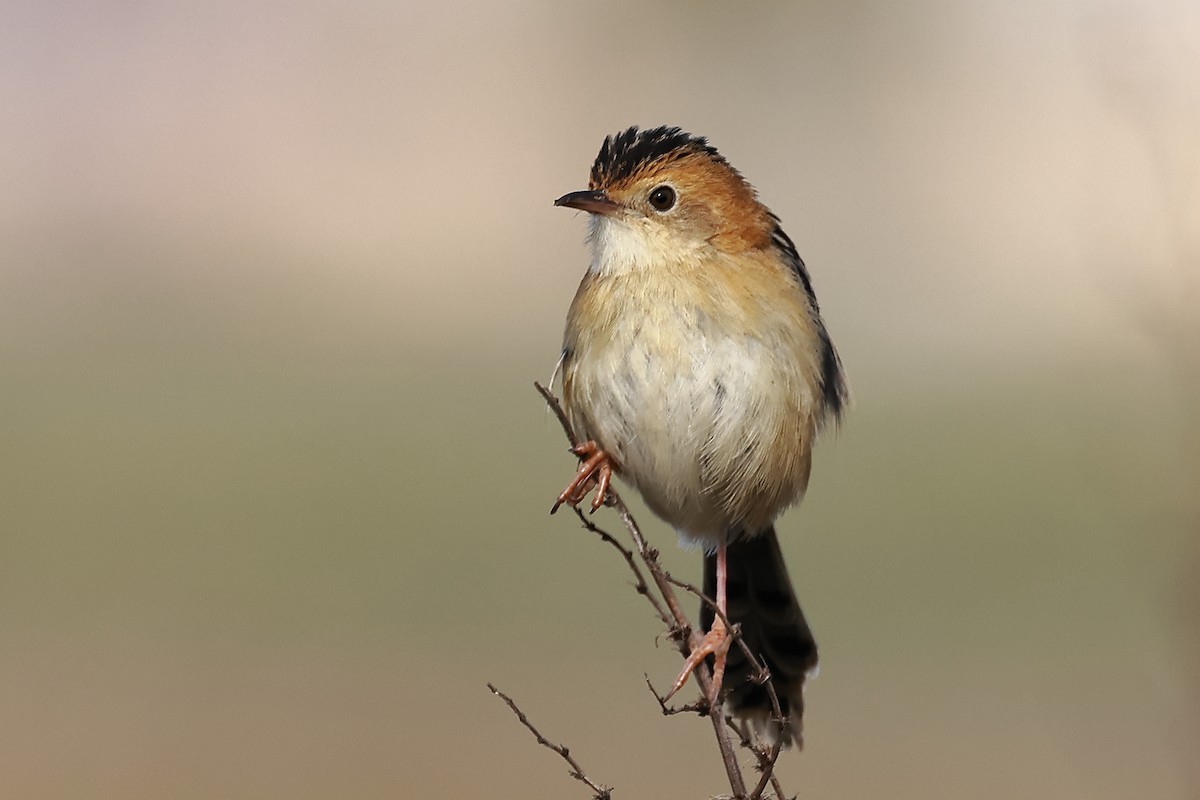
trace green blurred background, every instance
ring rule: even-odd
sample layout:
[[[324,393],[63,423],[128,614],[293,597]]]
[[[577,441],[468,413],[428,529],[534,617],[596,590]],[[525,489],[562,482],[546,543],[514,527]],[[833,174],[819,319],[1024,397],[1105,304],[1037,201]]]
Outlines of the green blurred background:
[[[547,507],[574,469],[559,430],[530,386],[553,370],[565,309],[586,263],[583,217],[550,206],[559,193],[581,188],[602,136],[631,124],[677,124],[708,137],[756,184],[806,257],[857,399],[844,431],[821,444],[808,501],[780,526],[793,573],[822,647],[823,673],[810,685],[806,751],[783,756],[784,786],[804,797],[983,798],[1200,797],[1200,113],[1200,9],[1193,2],[629,3],[40,3],[21,1],[0,8],[0,797],[24,798],[586,797],[553,755],[539,748],[484,685],[493,680],[621,797],[704,797],[725,787],[702,721],[660,718],[641,676],[665,681],[678,667],[614,553]],[[695,579],[699,561],[644,512],[641,519],[678,574]]]

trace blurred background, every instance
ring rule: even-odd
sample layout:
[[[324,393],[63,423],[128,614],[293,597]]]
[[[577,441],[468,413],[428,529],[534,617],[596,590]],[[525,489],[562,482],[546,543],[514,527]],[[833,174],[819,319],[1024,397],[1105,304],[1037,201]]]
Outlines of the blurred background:
[[[846,427],[821,443],[808,500],[780,526],[795,582],[822,646],[822,675],[810,684],[806,751],[782,757],[783,785],[803,797],[984,798],[1198,798],[1200,789],[1200,8],[1193,2],[630,3],[16,3],[0,7],[0,759],[2,798],[586,797],[554,755],[539,748],[484,685],[493,680],[620,797],[705,797],[727,788],[703,721],[661,717],[642,680],[667,681],[679,665],[613,552],[548,506],[575,468],[558,427],[530,386],[552,375],[566,307],[586,266],[583,216],[551,207],[556,196],[582,187],[602,137],[630,125],[675,124],[709,137],[758,187],[805,257],[856,394]],[[644,511],[640,518],[675,572],[695,580],[700,562]]]

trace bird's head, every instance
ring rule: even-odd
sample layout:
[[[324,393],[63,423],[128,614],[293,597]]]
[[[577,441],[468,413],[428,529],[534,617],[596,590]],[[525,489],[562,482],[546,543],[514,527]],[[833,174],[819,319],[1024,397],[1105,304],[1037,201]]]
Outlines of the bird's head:
[[[732,254],[768,244],[776,222],[769,210],[758,201],[754,188],[702,137],[693,136],[671,126],[642,130],[632,127],[605,140],[592,167],[588,190],[564,194],[554,205],[587,211],[591,216],[589,240],[593,250],[592,270],[601,273],[616,273],[699,257],[706,248]]]

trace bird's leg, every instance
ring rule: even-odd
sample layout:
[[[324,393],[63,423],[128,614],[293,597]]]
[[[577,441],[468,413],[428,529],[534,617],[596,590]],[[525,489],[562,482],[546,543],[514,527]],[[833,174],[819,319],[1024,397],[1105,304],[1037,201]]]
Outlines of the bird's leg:
[[[719,702],[727,654],[732,643],[732,639],[724,621],[727,614],[727,545],[723,542],[718,545],[716,563],[716,578],[717,588],[716,605],[719,613],[715,614],[711,627],[700,643],[689,655],[671,690],[664,698],[664,702],[672,697],[685,683],[688,677],[707,656],[712,655],[714,659],[711,696],[707,699],[714,705]]]
[[[613,469],[611,458],[595,441],[590,440],[570,448],[572,452],[582,460],[578,473],[558,497],[551,510],[551,514],[555,513],[562,504],[576,506],[582,502],[592,487],[596,486],[596,493],[591,504],[592,513],[598,510],[607,500]]]

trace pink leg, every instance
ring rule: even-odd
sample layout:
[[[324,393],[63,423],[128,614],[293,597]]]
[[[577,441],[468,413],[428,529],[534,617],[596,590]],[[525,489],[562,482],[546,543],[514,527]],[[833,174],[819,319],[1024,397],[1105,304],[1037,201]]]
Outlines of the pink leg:
[[[719,651],[714,651],[713,686],[713,699],[714,703],[720,696],[720,691],[726,664],[726,654],[731,643],[725,629],[725,625],[722,619],[727,613],[727,544],[723,542],[718,545],[716,567],[717,598],[715,598],[719,614],[715,615],[712,627],[714,631],[720,626],[723,640]]]
[[[725,543],[718,545],[716,569],[717,589],[716,605],[720,613],[716,614],[711,627],[701,642],[689,655],[681,672],[664,700],[670,699],[685,683],[688,677],[709,654],[714,656],[712,695],[708,700],[713,704],[718,703],[726,664],[726,656],[732,641],[723,619],[727,612],[727,547]]]

